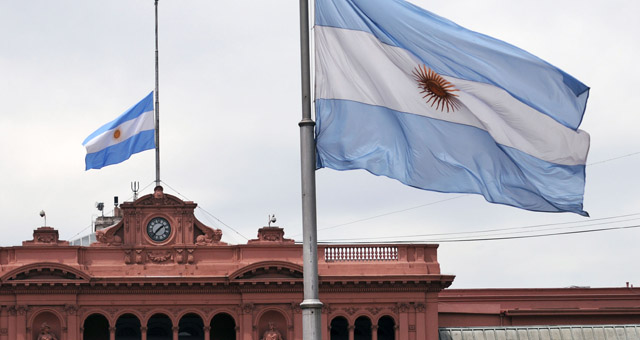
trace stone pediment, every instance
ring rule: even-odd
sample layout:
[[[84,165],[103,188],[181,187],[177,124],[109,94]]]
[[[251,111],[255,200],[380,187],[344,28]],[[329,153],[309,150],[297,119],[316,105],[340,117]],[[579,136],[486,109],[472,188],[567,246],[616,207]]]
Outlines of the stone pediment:
[[[253,279],[266,280],[289,279],[302,280],[303,272],[303,267],[289,262],[273,261],[266,261],[264,262],[255,263],[237,270],[229,276],[231,281],[246,280],[255,280]]]
[[[122,220],[115,225],[96,232],[96,242],[91,246],[123,246],[127,247],[170,246],[180,246],[191,245],[202,246],[225,245],[221,240],[222,234],[221,230],[208,227],[194,217],[194,211],[197,206],[194,202],[181,200],[175,196],[164,194],[162,186],[157,186],[152,194],[146,195],[133,202],[126,202],[121,204]]]
[[[10,271],[0,278],[0,283],[4,284],[13,283],[44,282],[48,283],[69,282],[75,282],[82,283],[90,281],[90,276],[85,272],[69,266],[57,263],[39,262],[20,267]]]
[[[188,204],[193,204],[193,202],[187,202],[183,201],[176,197],[172,195],[162,193],[154,192],[153,194],[149,194],[141,197],[134,202],[133,203],[134,206],[184,206]]]

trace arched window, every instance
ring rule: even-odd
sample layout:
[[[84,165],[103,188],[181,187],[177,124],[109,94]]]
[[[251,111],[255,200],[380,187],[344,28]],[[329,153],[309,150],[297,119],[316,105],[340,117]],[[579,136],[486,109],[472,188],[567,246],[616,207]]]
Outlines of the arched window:
[[[83,340],[110,340],[109,327],[109,323],[106,317],[100,314],[92,314],[86,318],[83,324]]]
[[[163,314],[154,314],[149,320],[147,324],[147,340],[173,340],[172,325],[172,321],[167,315]]]
[[[182,317],[179,322],[179,329],[178,340],[204,340],[204,324],[202,318],[196,314],[191,313]]]
[[[395,340],[395,322],[393,318],[387,315],[385,315],[378,320],[378,328],[377,332],[378,340]]]
[[[116,333],[115,340],[141,340],[141,329],[140,331],[141,324],[139,320],[135,315],[131,314],[124,314],[117,319],[116,324]]]
[[[348,329],[348,320],[341,316],[333,318],[330,325],[330,340],[349,340]]]
[[[236,340],[236,331],[235,329],[236,325],[233,317],[228,314],[224,313],[219,313],[214,316],[211,322],[211,340]]]
[[[367,316],[361,316],[356,319],[355,324],[354,336],[354,340],[372,340],[372,322]]]

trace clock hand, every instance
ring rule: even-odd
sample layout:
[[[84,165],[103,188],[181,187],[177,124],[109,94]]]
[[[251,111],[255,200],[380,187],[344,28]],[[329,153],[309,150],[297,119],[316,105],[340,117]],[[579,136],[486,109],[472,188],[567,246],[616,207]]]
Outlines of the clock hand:
[[[161,227],[157,229],[154,233],[154,237],[156,235],[158,235],[158,231],[164,230],[164,228],[166,227],[162,226]]]

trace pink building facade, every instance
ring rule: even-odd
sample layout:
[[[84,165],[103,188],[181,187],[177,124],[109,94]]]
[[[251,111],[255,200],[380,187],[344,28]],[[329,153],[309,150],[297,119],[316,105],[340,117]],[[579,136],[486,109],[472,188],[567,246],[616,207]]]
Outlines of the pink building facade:
[[[177,340],[212,339],[221,340],[302,339],[302,316],[299,304],[303,298],[302,267],[302,246],[284,237],[284,230],[278,227],[259,228],[258,238],[242,245],[229,245],[221,242],[221,232],[203,224],[193,216],[196,204],[165,194],[159,186],[154,193],[121,205],[122,222],[97,232],[97,241],[88,247],[74,246],[58,239],[58,232],[49,226],[35,229],[33,240],[23,242],[22,246],[0,248],[0,340],[90,339],[94,340],[165,339]],[[443,335],[440,330],[449,327],[496,327],[521,325],[604,324],[640,324],[640,291],[633,288],[599,289],[533,289],[447,290],[455,276],[441,274],[437,256],[437,245],[412,244],[348,245],[319,245],[318,253],[323,340],[436,340]]]

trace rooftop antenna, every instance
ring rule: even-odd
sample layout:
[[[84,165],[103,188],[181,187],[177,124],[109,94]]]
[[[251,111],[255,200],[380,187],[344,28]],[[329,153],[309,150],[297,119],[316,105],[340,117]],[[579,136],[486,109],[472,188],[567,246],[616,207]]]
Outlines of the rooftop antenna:
[[[44,210],[41,210],[39,214],[41,218],[42,216],[44,219],[44,226],[46,226],[47,225],[46,220],[46,214]]]
[[[269,228],[271,225],[271,223],[276,223],[276,217],[274,213],[273,215],[269,215],[269,219],[268,224]]]
[[[102,217],[104,217],[104,203],[102,202],[96,202],[96,204],[95,205],[98,210],[102,213]]]
[[[140,182],[135,181],[133,182],[131,182],[131,189],[133,192],[133,201],[136,201],[138,197],[139,183]]]

